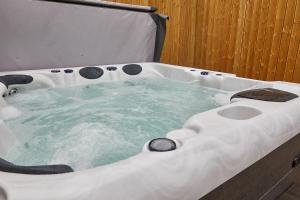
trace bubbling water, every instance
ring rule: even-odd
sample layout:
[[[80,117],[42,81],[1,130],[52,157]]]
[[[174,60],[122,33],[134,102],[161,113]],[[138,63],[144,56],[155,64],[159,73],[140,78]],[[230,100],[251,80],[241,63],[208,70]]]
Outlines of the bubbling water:
[[[7,102],[19,110],[19,115],[12,119],[4,119],[16,135],[19,140],[6,157],[6,159],[17,164],[22,165],[67,164],[77,170],[81,170],[111,163],[128,158],[141,152],[143,145],[149,140],[160,137],[165,137],[168,131],[180,128],[187,119],[197,113],[206,111],[228,103],[228,95],[223,91],[203,87],[196,83],[186,83],[159,78],[161,79],[146,79],[104,83],[92,85],[66,88],[42,89],[23,91],[6,98]]]

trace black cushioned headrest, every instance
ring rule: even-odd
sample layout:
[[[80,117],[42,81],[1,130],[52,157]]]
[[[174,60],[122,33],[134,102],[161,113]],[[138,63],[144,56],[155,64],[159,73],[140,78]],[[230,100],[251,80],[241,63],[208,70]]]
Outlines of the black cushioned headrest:
[[[15,165],[5,160],[0,158],[0,171],[12,173],[26,174],[37,175],[43,175],[58,174],[72,172],[74,171],[70,166],[66,165],[51,165],[31,166],[23,166]]]
[[[33,77],[28,75],[10,74],[12,75],[6,75],[0,76],[0,82],[7,86],[8,87],[9,85],[20,84],[28,84],[32,82],[33,81]]]
[[[231,99],[238,98],[242,98],[258,100],[264,101],[277,102],[286,102],[290,100],[294,99],[298,97],[298,95],[288,92],[276,89],[270,88],[263,88],[261,89],[256,89],[243,91],[235,94],[231,97]]]
[[[97,79],[101,77],[104,73],[103,69],[102,69],[98,67],[85,67],[79,70],[79,74],[83,77],[87,79]]]
[[[142,67],[140,65],[136,64],[127,64],[129,65],[124,65],[122,68],[123,72],[129,75],[136,75],[142,72]]]

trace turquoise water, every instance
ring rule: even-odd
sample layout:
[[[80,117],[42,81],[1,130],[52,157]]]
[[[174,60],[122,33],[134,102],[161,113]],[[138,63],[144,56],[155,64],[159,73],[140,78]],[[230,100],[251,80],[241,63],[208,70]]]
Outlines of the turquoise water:
[[[20,165],[67,164],[77,170],[85,169],[115,162],[129,157],[141,152],[143,146],[147,141],[159,137],[165,137],[166,133],[174,129],[181,128],[184,122],[192,115],[215,108],[223,104],[220,99],[227,97],[224,92],[213,89],[202,87],[197,83],[185,83],[163,79],[144,79],[121,82],[113,82],[94,85],[67,88],[41,89],[21,92],[6,98],[7,102],[17,108],[22,113],[19,117],[5,121],[21,141],[11,150],[6,159]]]

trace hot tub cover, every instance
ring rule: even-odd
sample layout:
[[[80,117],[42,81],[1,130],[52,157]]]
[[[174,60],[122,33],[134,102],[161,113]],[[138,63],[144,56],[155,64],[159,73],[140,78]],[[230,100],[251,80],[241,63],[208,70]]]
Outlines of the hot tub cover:
[[[166,26],[166,17],[155,13],[156,8],[147,6],[131,6],[109,2],[89,0],[38,0],[0,0],[0,71],[22,70],[50,68],[100,65],[126,63],[159,61],[164,41]]]

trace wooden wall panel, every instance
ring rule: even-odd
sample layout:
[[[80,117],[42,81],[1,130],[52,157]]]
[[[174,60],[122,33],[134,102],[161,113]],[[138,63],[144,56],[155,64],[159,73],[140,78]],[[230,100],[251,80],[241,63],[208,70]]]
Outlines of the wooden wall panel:
[[[158,12],[169,16],[167,35],[162,57],[162,62],[167,63],[185,66],[191,66],[219,71],[234,73],[239,76],[264,80],[282,80],[300,83],[300,0],[114,0],[112,1],[132,4],[151,5],[155,6],[159,8]]]

